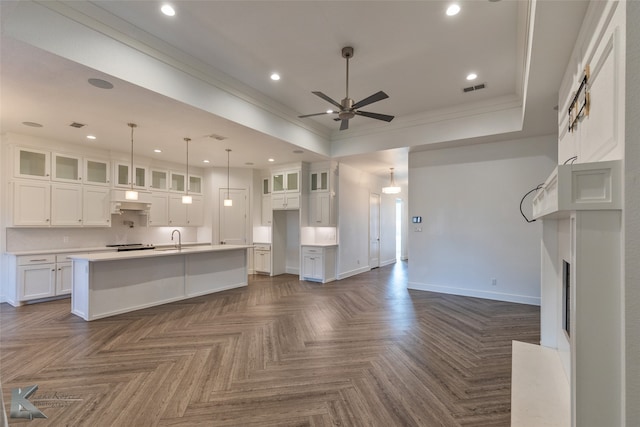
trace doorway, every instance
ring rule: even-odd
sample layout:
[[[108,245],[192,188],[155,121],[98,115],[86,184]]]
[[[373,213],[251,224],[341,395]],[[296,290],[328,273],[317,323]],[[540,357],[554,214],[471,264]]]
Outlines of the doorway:
[[[379,259],[380,257],[380,210],[381,198],[380,194],[372,193],[370,195],[370,208],[369,223],[370,227],[369,234],[369,265],[371,269],[379,267],[380,263]]]

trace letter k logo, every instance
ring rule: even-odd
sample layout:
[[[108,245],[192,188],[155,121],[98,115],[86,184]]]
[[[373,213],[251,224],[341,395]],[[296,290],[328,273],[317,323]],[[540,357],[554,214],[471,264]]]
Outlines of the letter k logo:
[[[37,384],[23,388],[16,388],[12,389],[12,395],[10,411],[10,418],[25,418],[29,419],[38,418],[47,418],[44,414],[31,403],[28,399],[38,388]]]

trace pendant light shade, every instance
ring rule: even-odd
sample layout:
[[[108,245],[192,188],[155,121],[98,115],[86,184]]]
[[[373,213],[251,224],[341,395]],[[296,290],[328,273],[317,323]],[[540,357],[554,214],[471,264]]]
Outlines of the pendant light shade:
[[[128,123],[128,125],[131,129],[131,152],[130,175],[130,190],[125,191],[125,199],[134,201],[138,199],[138,192],[134,190],[134,165],[133,160],[134,138],[133,140],[134,129],[138,126],[134,123]]]
[[[185,186],[185,195],[182,196],[182,204],[192,204],[193,200],[192,201],[192,196],[189,195],[189,183],[190,185],[189,174],[189,147],[188,149],[190,138],[184,138],[186,145],[186,163]]]
[[[229,184],[230,168],[229,156],[231,151],[231,149],[226,149],[227,155],[227,192],[226,197],[223,202],[224,207],[230,207],[233,205],[233,201],[230,197],[229,187],[230,188]]]
[[[395,182],[394,175],[394,168],[390,168],[390,185],[382,188],[382,192],[385,194],[397,194],[401,192],[401,187],[397,186]]]

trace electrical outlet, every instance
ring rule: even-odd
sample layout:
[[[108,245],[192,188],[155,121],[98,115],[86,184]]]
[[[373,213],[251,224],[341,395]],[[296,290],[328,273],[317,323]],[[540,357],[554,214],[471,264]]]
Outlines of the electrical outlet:
[[[497,280],[496,278],[492,278],[491,281],[491,285],[493,286],[497,286]]]
[[[68,236],[64,236],[63,239],[63,243],[67,243],[69,242],[69,238]]]

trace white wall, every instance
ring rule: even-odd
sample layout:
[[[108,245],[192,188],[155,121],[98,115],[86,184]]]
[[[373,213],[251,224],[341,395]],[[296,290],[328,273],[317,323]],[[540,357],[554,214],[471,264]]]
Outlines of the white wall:
[[[411,153],[409,159],[409,216],[423,216],[423,224],[409,224],[409,288],[539,305],[540,299],[540,247],[541,223],[526,223],[519,211],[519,202],[524,194],[545,180],[556,164],[556,136],[541,137]],[[531,204],[529,199],[526,205],[529,218]],[[496,286],[492,285],[492,278],[496,278]]]
[[[640,193],[640,74],[640,25],[640,2],[630,0],[626,5],[626,34],[627,38],[626,55],[626,115],[625,122],[626,130],[625,141],[625,208],[624,212],[625,246],[625,275],[626,361],[626,426],[640,426],[640,362],[640,262]]]
[[[220,241],[220,210],[219,208],[222,203],[220,199],[220,189],[227,189],[227,168],[226,167],[216,167],[205,170],[205,181],[208,191],[205,195],[205,226],[200,231],[201,234],[205,234],[205,240],[210,241],[217,245]],[[254,192],[259,191],[259,187],[254,189],[253,169],[235,168],[229,169],[229,187],[232,189],[247,189],[247,219],[245,233],[246,231],[247,241],[250,244],[253,240],[252,232],[253,228],[252,211],[255,209],[260,209],[260,205],[255,206]]]
[[[344,164],[340,164],[338,176],[339,182],[338,205],[338,279],[342,279],[356,274],[370,270],[369,261],[369,202],[371,193],[381,194],[381,188],[389,182],[385,180]],[[381,264],[390,257],[395,258],[395,222],[388,217],[392,215],[395,220],[395,197],[381,197],[380,221],[381,227],[380,254]]]
[[[381,232],[380,239],[381,243],[380,252],[380,266],[392,264],[396,262],[396,244],[395,240],[396,236],[396,200],[398,195],[391,195],[381,194],[380,223]]]

